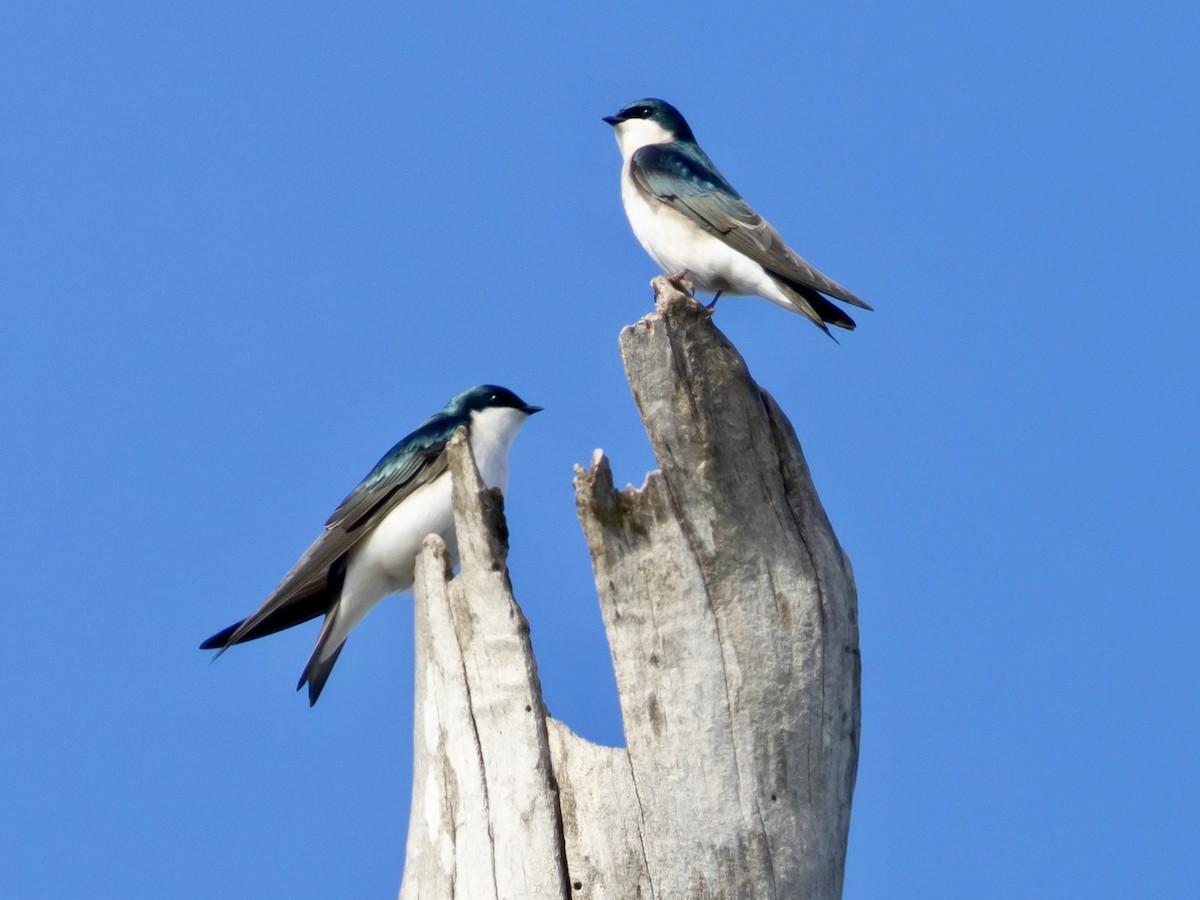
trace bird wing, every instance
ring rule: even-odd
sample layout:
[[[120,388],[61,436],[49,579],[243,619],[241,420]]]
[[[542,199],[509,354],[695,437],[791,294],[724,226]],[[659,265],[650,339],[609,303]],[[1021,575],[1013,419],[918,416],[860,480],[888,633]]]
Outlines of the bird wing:
[[[443,451],[450,437],[442,423],[435,417],[395,446],[342,502],[327,521],[324,532],[318,537],[259,608],[239,624],[213,636],[202,647],[224,649],[237,643],[266,635],[325,613],[333,598],[324,598],[332,569],[338,561],[393,509],[420,487],[433,481],[448,470],[448,461]]]
[[[761,265],[777,278],[869,310],[870,306],[847,289],[823,275],[788,247],[776,230],[759,215],[730,185],[698,146],[678,143],[647,145],[637,150],[630,160],[630,173],[641,189],[695,221],[707,231]]]

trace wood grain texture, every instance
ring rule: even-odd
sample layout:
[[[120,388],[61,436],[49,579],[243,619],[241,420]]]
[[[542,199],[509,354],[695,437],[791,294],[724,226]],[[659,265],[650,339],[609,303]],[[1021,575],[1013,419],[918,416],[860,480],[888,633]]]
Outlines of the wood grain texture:
[[[462,430],[449,445],[457,536],[462,573],[452,579],[446,547],[437,535],[427,538],[417,566],[415,594],[416,675],[414,717],[414,781],[402,898],[568,898],[562,831],[556,785],[550,768],[545,713],[526,620],[513,598],[506,568],[507,536],[500,493],[484,488]]]
[[[402,897],[781,898],[840,897],[859,740],[859,665],[856,601],[852,572],[821,506],[795,433],[773,400],[753,382],[742,359],[694,300],[656,278],[657,312],[621,332],[620,347],[630,385],[660,466],[639,489],[614,490],[609,463],[598,450],[588,471],[576,468],[576,495],[616,674],[626,740],[624,749],[594,746],[544,715],[526,624],[511,594],[504,565],[506,533],[497,495],[483,491],[462,447],[452,461],[462,574],[452,581],[438,540],[428,541],[418,569],[416,722],[413,803]]]

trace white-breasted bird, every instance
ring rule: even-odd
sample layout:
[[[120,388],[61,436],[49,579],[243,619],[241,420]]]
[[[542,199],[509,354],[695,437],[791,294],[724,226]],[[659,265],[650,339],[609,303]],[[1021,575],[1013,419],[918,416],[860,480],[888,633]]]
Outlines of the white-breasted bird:
[[[788,247],[779,234],[735,191],[696,142],[692,130],[677,109],[663,100],[648,98],[631,103],[603,120],[613,126],[622,157],[621,192],[624,208],[634,234],[648,254],[674,281],[690,283],[696,290],[715,293],[711,307],[722,294],[757,295],[791,311],[801,313],[829,334],[826,323],[853,330],[855,322],[825,295],[867,310],[873,308],[847,289],[823,275]]]
[[[296,690],[307,684],[310,706],[316,702],[350,632],[377,603],[387,595],[409,589],[413,585],[415,562],[426,535],[442,535],[457,566],[450,474],[444,450],[458,427],[465,426],[474,459],[486,486],[506,491],[510,444],[528,417],[542,408],[525,403],[510,390],[494,385],[480,385],[463,392],[393,447],[333,512],[324,530],[256,612],[205,640],[200,648],[223,651],[235,644],[262,637],[323,615],[326,619]]]

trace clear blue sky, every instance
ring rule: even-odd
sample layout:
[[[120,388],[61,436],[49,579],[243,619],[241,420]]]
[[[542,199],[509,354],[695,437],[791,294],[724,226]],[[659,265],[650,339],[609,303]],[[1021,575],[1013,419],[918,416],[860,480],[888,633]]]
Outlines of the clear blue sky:
[[[645,94],[674,101],[733,184],[814,264],[877,306],[837,347],[806,322],[757,299],[723,300],[715,318],[792,419],[860,586],[864,731],[847,872],[847,898],[1182,896],[1194,892],[1200,701],[1197,637],[1197,275],[1198,19],[1192,3],[1021,3],[579,4],[27,4],[0,22],[0,392],[6,683],[0,708],[0,893],[7,897],[388,897],[400,885],[411,768],[412,603],[390,599],[357,630],[315,710],[292,690],[315,637],[315,625],[232,651],[212,666],[197,642],[255,607],[316,534],[329,511],[394,441],[465,386],[493,380],[548,408],[517,439],[509,497],[513,581],[530,621],[550,710],[592,740],[621,741],[615,688],[570,485],[572,466],[605,447],[623,484],[654,466],[619,364],[616,333],[650,309],[653,266],[633,240],[619,205],[617,148],[600,117]]]

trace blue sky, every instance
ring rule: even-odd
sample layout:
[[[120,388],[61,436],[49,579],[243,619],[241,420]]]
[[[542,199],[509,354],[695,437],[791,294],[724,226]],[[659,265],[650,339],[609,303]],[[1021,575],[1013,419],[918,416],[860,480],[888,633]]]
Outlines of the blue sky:
[[[715,319],[791,418],[859,583],[863,665],[863,740],[845,888],[847,898],[1184,896],[1194,890],[1200,666],[1196,663],[1197,399],[1198,18],[1187,3],[667,4],[505,5],[133,4],[10,8],[0,28],[0,401],[7,686],[0,701],[0,892],[13,897],[389,897],[401,881],[411,762],[412,603],[388,600],[355,633],[315,710],[292,690],[316,635],[315,625],[234,650],[211,666],[198,641],[254,608],[312,539],[333,507],[391,444],[465,386],[493,380],[546,407],[515,443],[509,500],[512,581],[528,616],[550,710],[593,741],[621,741],[615,687],[570,486],[572,467],[603,446],[623,484],[654,466],[616,355],[617,331],[650,310],[653,265],[634,242],[619,206],[617,147],[600,117],[646,94],[675,102],[731,182],[815,265],[876,305],[837,347],[806,322],[757,299],[723,299]]]

